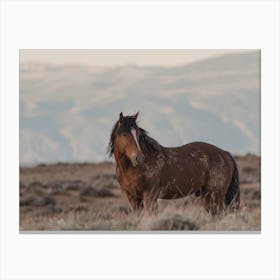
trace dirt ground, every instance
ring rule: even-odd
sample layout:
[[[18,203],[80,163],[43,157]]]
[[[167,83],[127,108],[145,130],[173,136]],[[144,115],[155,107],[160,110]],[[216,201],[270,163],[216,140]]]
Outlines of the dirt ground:
[[[260,157],[250,154],[244,156],[235,156],[240,174],[241,202],[240,210],[234,213],[224,213],[216,217],[211,216],[201,207],[199,199],[192,197],[176,200],[159,200],[159,213],[155,216],[148,216],[147,214],[137,215],[131,212],[128,202],[115,177],[115,164],[110,162],[98,163],[61,163],[49,165],[42,164],[35,167],[20,167],[20,231],[41,230],[51,231],[56,230],[96,230],[100,231],[111,230],[147,231],[154,230],[170,230],[229,231],[261,231],[261,180]]]

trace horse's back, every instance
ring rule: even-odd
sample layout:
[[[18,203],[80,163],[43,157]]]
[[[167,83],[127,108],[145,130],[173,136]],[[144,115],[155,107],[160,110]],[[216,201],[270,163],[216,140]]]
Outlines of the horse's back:
[[[180,147],[185,148],[190,150],[194,149],[202,151],[208,154],[214,154],[218,152],[227,153],[227,152],[216,146],[205,142],[193,142],[186,144]]]
[[[229,163],[232,168],[234,166],[233,165],[231,157],[229,153],[216,146],[209,144],[205,142],[193,142],[180,147],[179,146],[179,150],[181,147],[181,151],[183,151],[188,155],[195,155],[201,158],[205,158],[206,161],[207,159],[208,164],[212,164],[217,163],[221,164],[221,165]]]
[[[209,144],[205,142],[192,142],[179,147],[170,148],[166,148],[166,153],[168,156],[180,158],[185,159],[189,159],[194,160],[201,161],[208,165],[209,164],[213,164],[217,163],[222,165],[228,163],[232,166],[233,166],[232,162],[231,157],[228,152],[221,149],[216,146]]]

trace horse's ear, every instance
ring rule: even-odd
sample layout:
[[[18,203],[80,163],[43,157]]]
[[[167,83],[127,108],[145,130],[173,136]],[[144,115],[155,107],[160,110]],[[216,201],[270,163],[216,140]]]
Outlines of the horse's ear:
[[[122,111],[119,116],[119,123],[122,123],[123,121],[123,117],[124,119]]]
[[[139,114],[139,112],[137,112],[133,117],[135,121],[136,121]]]

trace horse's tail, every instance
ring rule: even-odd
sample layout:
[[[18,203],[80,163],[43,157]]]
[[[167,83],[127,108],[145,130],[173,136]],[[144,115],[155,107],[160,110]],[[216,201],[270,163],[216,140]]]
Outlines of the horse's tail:
[[[240,202],[240,197],[239,178],[239,174],[236,162],[229,152],[228,153],[233,163],[234,167],[232,179],[230,184],[226,193],[225,200],[225,204],[228,206],[233,204],[234,202],[234,208],[237,209],[239,208]]]

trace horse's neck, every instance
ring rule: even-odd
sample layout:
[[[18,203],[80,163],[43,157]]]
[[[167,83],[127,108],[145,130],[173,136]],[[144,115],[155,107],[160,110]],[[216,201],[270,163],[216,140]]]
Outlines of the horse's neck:
[[[141,137],[140,138],[140,146],[145,156],[145,158],[152,157],[152,158],[156,155],[160,154],[162,146],[154,139],[150,137],[145,134]]]

